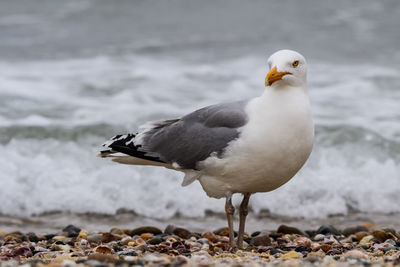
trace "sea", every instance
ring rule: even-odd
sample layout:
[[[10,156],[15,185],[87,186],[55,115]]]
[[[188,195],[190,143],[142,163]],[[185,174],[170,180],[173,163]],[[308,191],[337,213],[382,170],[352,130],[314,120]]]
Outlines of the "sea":
[[[303,54],[308,62],[308,81],[316,138],[313,151],[307,163],[291,181],[273,192],[256,194],[250,200],[250,228],[273,227],[283,222],[308,226],[333,222],[338,224],[369,221],[400,227],[400,2],[396,0],[280,1],[242,0],[116,0],[15,0],[0,2],[0,229],[49,229],[71,223],[101,229],[113,226],[130,227],[142,224],[151,224],[163,227],[170,223],[202,229],[223,225],[224,201],[208,198],[197,182],[187,187],[181,187],[183,174],[162,168],[121,165],[96,156],[102,143],[115,134],[136,132],[139,126],[147,121],[178,118],[196,109],[213,104],[251,98],[263,94],[268,56],[279,49],[293,49]],[[234,204],[239,205],[241,196],[234,196]]]

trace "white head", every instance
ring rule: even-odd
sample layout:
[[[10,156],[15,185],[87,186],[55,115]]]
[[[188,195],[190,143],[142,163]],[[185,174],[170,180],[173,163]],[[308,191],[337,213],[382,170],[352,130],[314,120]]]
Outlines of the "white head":
[[[269,72],[266,77],[265,82],[265,86],[271,86],[276,88],[280,87],[291,86],[295,87],[300,86],[306,86],[307,64],[305,58],[299,53],[295,51],[289,50],[279,50],[270,56],[267,62],[269,68]]]

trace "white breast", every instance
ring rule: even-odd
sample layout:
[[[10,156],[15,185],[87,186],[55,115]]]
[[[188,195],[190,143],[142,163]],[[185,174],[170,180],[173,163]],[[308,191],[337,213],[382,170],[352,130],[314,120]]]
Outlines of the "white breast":
[[[305,90],[301,88],[286,88],[278,90],[268,90],[260,97],[256,98],[249,102],[246,111],[249,115],[249,121],[243,128],[239,138],[230,144],[222,158],[211,157],[204,161],[203,165],[207,171],[207,176],[200,177],[200,182],[207,193],[211,196],[222,197],[225,192],[267,192],[273,190],[287,182],[297,173],[307,160],[312,150],[314,135],[309,99]]]

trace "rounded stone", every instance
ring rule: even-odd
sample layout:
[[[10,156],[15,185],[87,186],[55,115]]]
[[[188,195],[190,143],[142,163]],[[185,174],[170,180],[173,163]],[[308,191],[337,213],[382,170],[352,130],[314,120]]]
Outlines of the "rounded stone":
[[[375,238],[380,242],[381,242],[381,243],[386,241],[386,240],[390,238],[389,234],[387,232],[380,230],[376,230],[372,232],[372,234],[374,237]]]
[[[147,240],[146,243],[152,245],[156,245],[161,243],[162,241],[163,243],[163,239],[158,237],[154,237],[152,238]]]
[[[18,231],[16,232],[9,233],[5,235],[4,240],[7,243],[21,243],[23,241],[27,241],[28,239],[28,237],[20,232]]]
[[[207,238],[201,238],[196,241],[202,244],[208,244],[209,242]]]
[[[271,238],[267,235],[269,234],[261,234],[257,236],[252,238],[250,242],[250,245],[255,246],[270,246],[271,244]]]
[[[311,245],[311,240],[309,238],[302,236],[300,237],[298,237],[293,240],[295,244],[301,246],[310,247]]]
[[[97,247],[96,247],[94,251],[98,253],[105,254],[111,254],[113,253],[113,249],[107,246],[102,245]]]
[[[214,231],[214,234],[221,236],[229,236],[229,228],[227,227],[222,227],[224,228],[220,228]]]
[[[364,237],[360,240],[359,244],[361,245],[368,244],[374,237],[371,235],[369,235]]]
[[[332,245],[328,244],[321,244],[319,248],[326,253],[332,249]]]
[[[154,237],[154,235],[150,233],[144,233],[140,235],[141,238],[146,241],[147,240],[148,240]]]
[[[299,259],[303,257],[303,255],[295,251],[291,251],[286,253],[281,257],[284,259]]]
[[[121,251],[116,254],[119,256],[138,256],[138,253],[136,251],[132,250],[129,250],[125,251]]]
[[[368,228],[362,225],[357,225],[359,226],[352,227],[348,227],[343,230],[343,235],[348,236],[352,235],[350,234],[355,234],[359,232],[368,232]]]
[[[316,241],[320,241],[324,240],[325,236],[326,235],[320,234],[316,234],[318,235],[315,235],[313,239]]]
[[[155,235],[160,234],[163,232],[158,228],[150,226],[143,226],[145,227],[140,227],[132,230],[130,233],[131,236],[138,235],[140,236],[141,234],[146,233],[150,233]]]
[[[80,228],[73,225],[69,225],[62,230],[62,231],[66,233],[67,233],[68,238],[69,237],[77,237],[79,233],[81,230]]]
[[[369,234],[368,232],[364,231],[362,232],[358,232],[355,234],[357,241],[359,241],[366,236],[370,235]]]
[[[262,233],[259,231],[255,231],[257,232],[253,232],[251,235],[251,237],[254,237],[259,235],[260,234]]]
[[[110,231],[111,234],[123,235],[125,234],[124,230],[117,228],[112,228]]]
[[[100,243],[102,241],[103,235],[101,234],[89,234],[88,236],[87,234],[87,239],[89,242],[96,243]]]
[[[274,255],[279,253],[283,254],[283,250],[282,252],[281,250],[272,248],[272,249],[269,250],[270,255]]]
[[[216,235],[210,232],[207,232],[203,234],[202,237],[203,238],[205,238],[209,240],[209,242],[213,242],[213,243],[218,241],[216,236],[214,236]]]
[[[176,227],[173,225],[169,225],[165,228],[164,233],[165,234],[172,235],[174,230]]]
[[[388,247],[382,248],[382,251],[385,253],[390,252],[388,251],[395,250],[396,251],[400,249],[394,246],[390,246]]]
[[[178,227],[173,230],[173,234],[174,234],[182,238],[187,239],[188,239],[191,234],[191,232],[184,228],[182,228]]]
[[[34,233],[33,232],[29,232],[28,234],[27,232],[27,236],[30,242],[35,242],[35,243],[40,241],[39,237]]]
[[[122,239],[122,236],[112,234],[108,232],[102,234],[102,242],[105,243],[106,243],[114,241],[118,241]]]
[[[326,235],[330,234],[335,235],[341,235],[341,232],[334,227],[335,226],[329,225],[322,225],[316,232],[316,234],[321,234]]]
[[[288,234],[292,234],[305,235],[304,232],[303,232],[300,230],[298,228],[285,225],[280,225],[278,229],[277,228],[277,233]]]
[[[368,260],[368,255],[367,255],[359,250],[355,249],[352,250],[348,251],[344,254],[345,259],[346,258],[355,258],[364,260]]]
[[[312,250],[312,248],[311,247],[303,246],[297,246],[295,249],[296,252],[311,252]]]
[[[87,240],[88,231],[87,233],[87,231],[82,229],[79,233],[77,237],[77,241],[79,241],[83,239]]]

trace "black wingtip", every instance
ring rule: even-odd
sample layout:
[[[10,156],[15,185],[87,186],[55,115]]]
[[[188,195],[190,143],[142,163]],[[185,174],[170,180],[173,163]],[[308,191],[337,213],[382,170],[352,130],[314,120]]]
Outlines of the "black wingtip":
[[[109,148],[101,151],[98,155],[100,157],[106,157],[118,152],[138,158],[163,163],[166,163],[160,159],[161,158],[146,155],[146,152],[140,150],[141,146],[139,145],[135,145],[133,141],[137,134],[128,134],[124,135],[120,134],[113,137],[107,142],[103,146]]]

